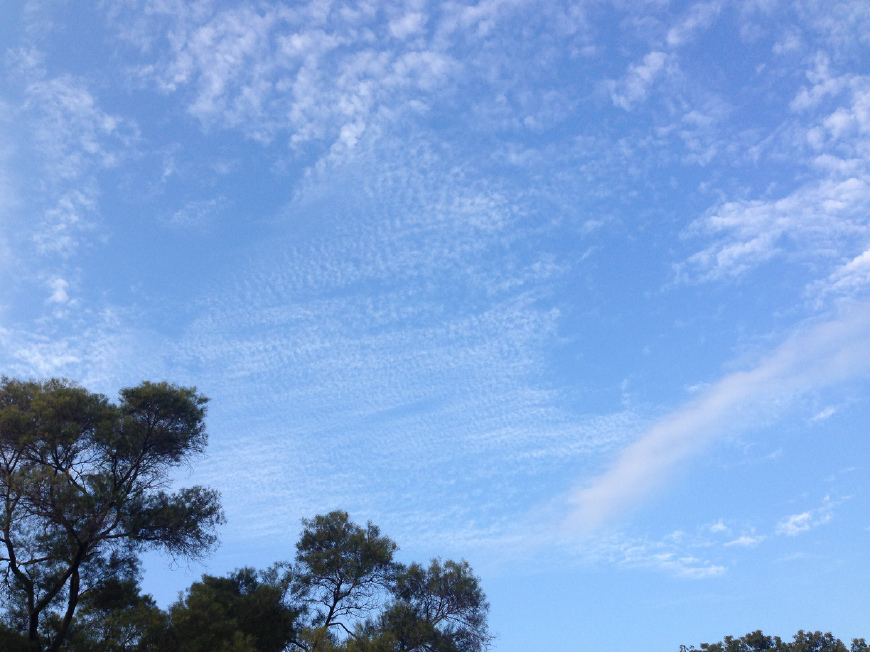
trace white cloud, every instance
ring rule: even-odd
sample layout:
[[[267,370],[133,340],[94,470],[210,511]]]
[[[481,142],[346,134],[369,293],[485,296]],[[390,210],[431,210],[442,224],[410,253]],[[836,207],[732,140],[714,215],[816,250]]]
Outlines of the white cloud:
[[[117,166],[123,149],[133,144],[138,137],[136,126],[128,121],[103,111],[82,81],[69,76],[46,79],[42,70],[23,71],[34,79],[26,86],[26,102],[20,110],[22,118],[28,123],[31,135],[43,157],[44,166],[53,184],[64,180],[75,181],[96,168]]]
[[[784,55],[800,51],[804,45],[801,34],[796,28],[785,29],[783,34],[773,46],[773,52],[777,55]]]
[[[68,341],[53,341],[48,338],[33,338],[25,344],[13,350],[12,354],[18,366],[22,371],[17,374],[23,377],[43,377],[66,375],[62,370],[67,370],[77,366],[81,363],[80,352],[70,348]]]
[[[846,105],[842,105],[821,120],[820,124],[807,132],[807,141],[812,148],[818,151],[827,150],[829,156],[847,157],[854,156],[864,157],[870,144],[867,139],[870,135],[870,77],[850,77],[848,85],[850,98]]]
[[[56,278],[48,283],[49,288],[53,291],[48,300],[49,303],[65,304],[69,302],[70,298],[67,291],[69,287],[69,282],[61,278]]]
[[[724,135],[723,125],[727,124],[730,108],[724,100],[714,97],[706,98],[704,105],[697,105],[683,115],[678,124],[673,125],[674,130],[680,137],[687,151],[683,158],[684,162],[706,166],[728,151],[734,144]]]
[[[571,511],[567,524],[581,530],[593,530],[639,502],[652,491],[664,484],[678,464],[693,455],[714,438],[726,431],[748,425],[754,415],[760,415],[773,398],[785,398],[870,373],[870,307],[863,306],[837,319],[809,328],[791,337],[751,370],[729,374],[713,385],[699,398],[660,419],[638,440],[623,450],[610,469],[573,493],[568,500]]]
[[[691,7],[686,17],[668,31],[666,41],[669,46],[674,47],[682,45],[688,41],[698,32],[709,27],[715,20],[721,11],[721,2],[701,2]]]
[[[816,107],[826,98],[838,95],[848,85],[848,77],[834,75],[830,69],[830,61],[828,56],[820,52],[815,59],[815,67],[807,72],[806,76],[812,85],[808,87],[802,87],[800,91],[790,104],[790,108],[794,111],[804,111]]]
[[[814,37],[824,43],[836,53],[847,56],[863,51],[870,42],[870,7],[862,0],[830,0],[824,3],[817,3],[810,0],[798,0],[795,4],[804,25],[812,32]]]
[[[121,387],[133,385],[145,378],[167,378],[167,361],[172,357],[172,347],[165,342],[157,343],[153,335],[138,325],[141,320],[135,315],[109,308],[96,311],[89,308],[76,306],[76,310],[65,310],[59,319],[41,319],[29,329],[0,327],[0,361],[6,374],[21,378],[64,377],[74,379],[90,390],[113,394]],[[48,301],[52,306],[68,308],[81,302],[68,296],[69,284],[64,284],[64,279],[56,279],[49,285],[55,289],[55,295]],[[63,293],[67,293],[65,305],[55,301],[64,299]]]
[[[870,236],[870,176],[861,175],[844,179],[828,179],[808,185],[781,199],[772,201],[758,200],[729,202],[692,224],[686,235],[721,236],[716,243],[690,257],[676,268],[679,277],[685,279],[716,280],[738,276],[777,256],[788,253],[801,257],[808,256],[829,255]]]
[[[445,3],[444,16],[438,28],[438,32],[443,35],[459,30],[467,31],[480,36],[485,36],[493,29],[501,15],[511,8],[526,4],[533,4],[526,0],[481,0],[476,4],[467,4],[453,0]]]
[[[238,128],[254,139],[266,141],[285,134],[295,147],[311,141],[323,141],[336,152],[352,150],[363,131],[370,131],[372,123],[386,124],[423,102],[458,68],[450,54],[451,41],[426,36],[429,16],[420,10],[410,11],[386,25],[379,24],[377,11],[340,9],[325,3],[312,3],[301,8],[243,6],[201,13],[196,20],[177,18],[170,30],[170,55],[141,68],[142,77],[153,79],[164,91],[192,96],[187,110],[205,125]]]
[[[726,570],[724,566],[711,563],[706,560],[690,555],[681,556],[674,552],[651,553],[643,547],[637,547],[627,550],[622,563],[630,567],[648,567],[688,579],[705,579],[722,576]]]
[[[807,531],[812,527],[810,523],[812,517],[812,513],[808,511],[800,514],[794,515],[777,525],[777,533],[784,534],[791,536],[795,536],[800,533]]]
[[[822,506],[818,508],[790,516],[780,522],[777,526],[776,530],[777,534],[789,536],[796,536],[815,528],[830,521],[833,515],[833,508],[835,504],[831,502],[829,497],[826,497]]]
[[[409,12],[399,19],[394,19],[389,22],[389,29],[393,36],[399,39],[405,39],[410,36],[414,36],[423,33],[427,20],[427,16],[420,12]]]
[[[482,178],[419,138],[413,140],[381,139],[373,152],[365,147],[350,165],[311,174],[284,213],[287,229],[264,243],[228,286],[199,302],[198,319],[187,328],[173,357],[180,368],[197,368],[198,381],[227,411],[223,423],[237,423],[245,443],[215,436],[204,473],[225,492],[227,510],[245,536],[276,536],[299,516],[328,501],[358,509],[363,504],[395,505],[403,513],[409,483],[431,482],[439,486],[440,498],[414,494],[408,511],[415,525],[400,525],[404,539],[418,542],[441,522],[453,537],[457,528],[449,524],[450,510],[501,515],[511,504],[528,499],[511,486],[517,477],[540,475],[621,441],[638,427],[633,413],[576,418],[554,405],[557,391],[539,379],[546,362],[543,352],[561,316],[556,308],[538,303],[564,275],[564,267],[524,245],[528,232],[517,197],[497,180]],[[483,476],[487,483],[470,503],[459,498]],[[252,475],[263,478],[263,491],[253,496],[249,489]],[[414,530],[418,516],[426,511],[426,535]],[[257,426],[243,425],[254,409],[262,413]],[[300,230],[297,225],[311,214],[323,216]],[[249,515],[261,510],[269,517],[253,522]],[[320,209],[325,197],[330,211]]]
[[[791,104],[792,109],[803,116],[801,125],[787,127],[791,132],[788,153],[805,168],[808,180],[787,195],[776,199],[759,199],[724,202],[690,225],[684,236],[709,238],[713,242],[675,267],[679,279],[691,281],[713,281],[739,277],[758,266],[776,259],[792,262],[812,262],[813,268],[823,273],[807,283],[807,294],[819,303],[827,297],[844,298],[862,298],[869,286],[862,253],[870,247],[870,166],[867,161],[870,150],[870,77],[832,74],[827,57],[819,56],[807,75],[812,85],[801,89]]]
[[[815,283],[810,289],[811,293],[822,299],[829,296],[849,298],[859,296],[870,287],[870,250],[867,250],[835,270],[826,280]]]
[[[229,207],[230,203],[226,198],[221,196],[213,199],[190,201],[163,221],[170,226],[192,229],[207,230],[213,221],[217,218]]]
[[[676,531],[657,540],[625,538],[619,535],[604,536],[598,543],[592,545],[592,549],[601,546],[613,560],[624,566],[639,568],[648,568],[686,579],[702,580],[722,576],[727,571],[724,566],[701,556],[710,552],[709,541],[702,535]]]
[[[4,110],[4,105],[0,101],[0,141],[8,143],[9,147],[0,153],[0,274],[4,275],[8,272],[15,273],[20,272],[14,262],[10,244],[10,225],[13,215],[20,212],[21,204],[20,192],[13,180],[12,166],[13,154],[12,138],[7,133],[11,127],[10,122]]]
[[[264,109],[263,103],[272,92],[274,63],[271,59],[273,45],[271,32],[278,18],[278,11],[267,11],[262,14],[248,7],[240,7],[219,13],[207,23],[180,36],[182,40],[174,45],[177,54],[162,73],[161,80],[167,90],[175,90],[180,86],[196,81],[197,96],[188,110],[205,123],[211,123],[218,116],[232,126],[261,116]]]
[[[40,254],[56,255],[66,260],[78,251],[84,234],[94,229],[93,219],[97,210],[96,191],[84,182],[81,188],[69,190],[58,199],[56,205],[46,210],[43,218],[32,237]]]
[[[386,207],[383,221],[304,226],[337,233],[290,245],[267,266],[248,269],[239,287],[203,301],[199,320],[187,329],[177,356],[231,397],[250,381],[268,404],[298,406],[301,424],[271,423],[263,430],[271,440],[246,452],[248,469],[262,467],[281,488],[291,484],[273,450],[301,441],[298,468],[322,472],[323,484],[287,488],[295,501],[274,508],[282,517],[315,495],[342,498],[366,482],[365,472],[330,473],[349,465],[361,445],[341,428],[369,419],[414,427],[375,434],[396,447],[392,460],[413,467],[422,450],[439,469],[448,468],[441,435],[491,473],[496,456],[510,478],[521,466],[537,468],[624,441],[638,427],[636,414],[624,413],[578,423],[553,408],[553,392],[534,386],[544,340],[550,344],[561,318],[547,293],[548,279],[563,274],[566,266],[549,259],[517,262],[508,251],[531,233],[517,219],[517,197],[493,185],[470,188],[467,161],[459,157],[437,191],[423,192],[402,176],[432,154],[418,150],[391,176],[367,170],[354,180],[380,202],[402,194],[406,203]],[[326,2],[284,5],[194,2],[151,2],[144,14],[163,12],[167,22],[131,33],[152,63],[141,71],[208,128],[230,127],[262,141],[284,137],[301,151],[306,143],[319,140],[337,158],[367,148],[407,106],[424,113],[463,75],[479,75],[475,83],[504,77],[515,92],[498,95],[509,107],[505,120],[541,135],[516,173],[539,175],[538,197],[582,218],[580,229],[604,240],[603,224],[634,230],[611,200],[637,181],[635,176],[641,147],[652,147],[649,161],[670,153],[632,133],[618,144],[608,135],[593,137],[596,152],[550,176],[530,167],[551,154],[568,161],[563,142],[546,144],[548,127],[561,122],[567,131],[596,128],[572,117],[582,114],[563,87],[549,96],[521,78],[539,65],[511,69],[501,55],[475,60],[474,44],[495,33],[490,49],[499,45],[498,22],[517,3],[489,1],[391,7],[377,2],[348,5]],[[858,78],[835,75],[820,63],[787,119],[811,122],[795,148],[813,148],[812,178],[788,198],[724,201],[692,233],[717,240],[683,267],[687,276],[712,280],[738,275],[763,262],[800,250],[843,266],[819,272],[833,294],[853,296],[867,282],[863,256],[868,175],[858,136],[866,126]],[[70,257],[96,218],[100,193],[88,175],[120,160],[119,118],[110,119],[80,80],[65,78],[71,89],[45,104],[73,116],[51,124],[84,124],[78,133],[43,142],[56,154],[58,177],[83,179],[75,196],[67,185],[49,197],[37,245],[44,254]],[[667,465],[691,453],[699,431],[720,429],[729,410],[753,403],[752,391],[764,392],[790,373],[768,369],[770,360],[742,376],[731,376],[696,393],[699,400],[657,425],[684,435],[662,437],[649,462]],[[689,97],[676,97],[674,134],[683,139],[688,163],[713,164],[737,126],[726,112]],[[612,102],[623,110],[637,109],[676,66],[677,56],[659,42],[660,50],[637,52],[623,79],[610,85]],[[52,348],[49,334],[18,347],[20,366],[78,374],[88,367],[89,347],[70,342]],[[687,551],[656,549],[631,558],[689,576],[717,575],[725,567]],[[716,20],[718,3],[697,4],[665,35],[669,47],[681,46]],[[167,210],[165,221],[190,226],[206,226],[224,204],[204,199]],[[317,446],[303,440],[305,428],[340,442],[326,462],[311,451]],[[601,212],[573,200],[588,190],[606,197]],[[59,305],[71,294],[69,286],[51,285],[52,302]],[[452,311],[465,291],[471,296],[469,312]],[[215,473],[243,488],[249,476]],[[759,537],[728,535],[736,549]],[[738,184],[740,175],[718,169],[706,179],[721,175]],[[424,423],[430,416],[446,424],[442,432]],[[561,192],[560,183],[582,187],[575,195]],[[39,280],[72,278],[58,269]],[[601,182],[607,156],[612,179]],[[650,177],[645,180],[663,189],[665,179]],[[362,211],[355,205],[344,211],[356,219]],[[596,59],[576,68],[595,71]],[[568,32],[549,32],[540,44]],[[324,194],[340,191],[326,182]],[[586,45],[587,54],[607,51]]]
[[[515,567],[527,564],[538,570],[548,562],[562,568],[577,564],[590,567],[613,565],[625,568],[660,573],[684,579],[701,580],[718,578],[727,573],[726,560],[722,559],[724,550],[710,539],[708,529],[704,527],[695,533],[678,531],[655,538],[611,530],[599,532],[594,536],[576,537],[574,532],[564,529],[554,530],[546,520],[552,516],[546,509],[541,513],[517,525],[515,529],[496,536],[482,537],[483,541],[469,541],[468,545],[485,549],[488,555],[500,557],[502,562]]]
[[[810,419],[814,422],[822,421],[826,420],[832,416],[837,412],[836,408],[832,406],[829,406],[819,412]]]
[[[19,279],[23,280],[66,275],[63,269],[97,231],[98,204],[100,190],[97,178],[102,171],[119,166],[135,149],[139,136],[134,122],[104,111],[84,80],[70,75],[49,76],[41,67],[39,51],[31,50],[25,55],[12,57],[9,72],[13,98],[18,91],[20,100],[3,106],[6,120],[15,124],[15,129],[4,130],[8,140],[1,183],[14,180],[17,189],[15,199],[19,206],[15,213],[9,213],[5,230],[10,243],[10,257],[16,260]],[[37,273],[34,268],[41,265],[50,267]]]
[[[728,547],[736,546],[743,547],[753,547],[764,541],[766,537],[762,536],[756,536],[742,535],[736,539],[723,544],[723,546]]]
[[[668,55],[660,51],[654,51],[647,54],[639,64],[631,64],[625,77],[619,82],[609,82],[611,97],[614,105],[628,111],[645,100],[651,87],[664,72],[668,59]]]

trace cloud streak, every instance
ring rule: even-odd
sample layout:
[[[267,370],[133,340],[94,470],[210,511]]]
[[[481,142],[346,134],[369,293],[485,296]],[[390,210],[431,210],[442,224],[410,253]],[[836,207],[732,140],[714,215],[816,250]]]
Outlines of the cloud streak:
[[[624,449],[610,469],[568,497],[572,510],[568,518],[568,525],[582,531],[594,530],[640,502],[651,492],[662,486],[681,462],[695,454],[714,438],[723,433],[750,424],[753,418],[764,414],[772,403],[867,374],[870,369],[870,307],[863,306],[842,317],[814,326],[794,335],[751,370],[729,374],[710,387],[700,398],[658,420],[641,438]],[[799,519],[793,526],[798,529],[803,522]]]
[[[793,537],[815,528],[828,522],[832,517],[835,504],[826,496],[822,506],[815,509],[792,515],[778,523],[776,530],[777,534]]]
[[[625,78],[619,82],[610,82],[609,86],[612,100],[614,105],[628,111],[645,100],[651,87],[663,73],[669,56],[662,51],[654,51],[647,54],[640,63],[630,65]]]

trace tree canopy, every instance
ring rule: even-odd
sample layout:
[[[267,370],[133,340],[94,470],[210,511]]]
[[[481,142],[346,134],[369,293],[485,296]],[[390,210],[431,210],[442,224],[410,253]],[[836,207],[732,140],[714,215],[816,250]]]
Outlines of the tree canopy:
[[[353,523],[346,512],[334,511],[303,522],[303,530],[298,543],[292,588],[301,606],[302,619],[292,646],[311,652],[324,650],[396,650],[420,652],[481,652],[489,648],[492,639],[487,626],[488,603],[476,577],[467,562],[432,560],[427,568],[413,562],[409,567],[397,562],[392,558],[398,546],[370,522],[364,527]]]
[[[373,524],[357,525],[341,510],[304,520],[293,562],[277,563],[263,571],[243,567],[223,577],[205,575],[195,583],[168,610],[163,621],[153,615],[136,621],[141,627],[130,639],[138,644],[131,648],[103,642],[103,650],[144,650],[160,652],[485,652],[493,641],[487,626],[488,605],[478,580],[467,562],[432,560],[427,567],[417,564],[406,566],[393,560],[396,544]],[[96,631],[110,631],[104,626]]]
[[[119,580],[129,579],[143,548],[157,548],[185,558],[198,558],[216,545],[216,527],[224,520],[217,491],[198,486],[171,491],[170,472],[203,453],[208,439],[204,422],[207,400],[194,389],[150,381],[121,391],[118,404],[65,380],[23,381],[2,377],[0,385],[0,561],[4,579],[3,594],[10,619],[23,631],[34,650],[58,651],[69,633],[79,601]]]
[[[348,634],[352,634],[352,622],[367,615],[377,607],[380,598],[391,583],[395,570],[393,555],[398,547],[390,538],[381,535],[379,528],[370,522],[364,528],[353,523],[346,512],[334,511],[326,515],[319,515],[311,519],[303,519],[303,530],[296,547],[296,589],[309,615],[309,629],[329,632],[337,628]]]
[[[783,641],[779,636],[766,636],[760,629],[738,638],[726,636],[723,641],[711,644],[703,643],[698,650],[706,652],[870,652],[870,648],[863,639],[853,639],[851,644],[848,648],[842,641],[829,632],[799,630],[791,642]],[[683,646],[679,649],[683,652],[691,652],[697,649],[693,646]]]

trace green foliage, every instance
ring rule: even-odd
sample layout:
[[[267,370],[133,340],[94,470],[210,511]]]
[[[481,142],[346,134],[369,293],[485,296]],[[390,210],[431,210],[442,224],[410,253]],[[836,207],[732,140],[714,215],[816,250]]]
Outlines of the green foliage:
[[[289,650],[315,652],[484,652],[492,642],[486,624],[488,606],[478,581],[467,562],[432,560],[428,567],[413,563],[407,567],[392,561],[397,545],[370,522],[364,527],[352,522],[346,512],[338,511],[304,520],[294,565],[276,565],[264,573],[244,568],[226,577],[203,576],[170,610],[171,624],[160,652],[200,652],[235,649],[267,652]]]
[[[80,600],[135,563],[142,548],[154,547],[189,558],[204,555],[216,542],[215,528],[223,519],[218,493],[200,486],[169,493],[171,470],[203,452],[208,439],[204,424],[206,400],[192,388],[149,382],[121,391],[118,405],[65,380],[28,381],[0,378],[0,498],[6,507],[0,515],[0,567],[5,577],[3,590],[9,613],[37,649],[59,650],[69,631]]]
[[[171,622],[167,639],[161,649],[176,652],[210,652],[220,650],[249,650],[253,652],[282,652],[294,638],[299,609],[287,600],[291,574],[281,565],[262,572],[249,568],[240,569],[226,577],[203,576],[202,580],[193,584],[180,601],[174,604],[169,610]]]
[[[487,648],[491,640],[486,623],[489,606],[475,576],[467,562],[441,561],[434,558],[427,569],[415,563],[398,571],[393,589],[394,602],[380,618],[380,629],[392,634],[401,650],[428,650],[442,652],[476,652]]]
[[[152,597],[140,594],[137,577],[111,577],[104,583],[96,587],[84,597],[74,618],[68,636],[68,640],[61,649],[71,652],[125,652],[131,650],[157,650],[168,624],[168,615],[158,608]]]
[[[701,644],[700,650],[708,652],[859,652],[867,652],[869,648],[863,639],[853,639],[851,646],[847,648],[845,644],[830,633],[814,632],[800,630],[794,636],[792,642],[785,642],[778,637],[766,636],[758,630],[739,638],[727,636],[721,642],[710,644]],[[693,646],[689,647],[681,646],[681,652],[687,652],[695,650]]]
[[[34,643],[28,640],[27,636],[4,623],[0,623],[0,649],[4,652],[35,652],[37,649]]]
[[[378,527],[369,522],[364,528],[349,520],[348,513],[341,511],[333,511],[326,515],[318,515],[311,519],[303,519],[303,531],[297,545],[295,591],[307,608],[309,629],[322,630],[322,634],[310,634],[315,638],[305,646],[315,649],[324,645],[333,628],[338,628],[351,635],[352,620],[364,617],[377,607],[394,574],[393,555],[398,546],[389,538],[381,535]]]

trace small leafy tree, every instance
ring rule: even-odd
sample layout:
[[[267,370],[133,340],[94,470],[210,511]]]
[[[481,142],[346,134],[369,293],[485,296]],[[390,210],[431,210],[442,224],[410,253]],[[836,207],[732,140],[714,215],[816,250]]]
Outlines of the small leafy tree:
[[[487,627],[488,603],[476,577],[467,562],[432,560],[428,567],[414,563],[407,567],[392,560],[397,545],[370,522],[364,528],[353,523],[346,512],[335,511],[303,522],[303,531],[297,546],[292,599],[299,601],[303,611],[302,624],[292,646],[311,652],[391,652],[481,652],[488,649],[492,640]]]
[[[398,571],[393,591],[394,603],[380,618],[380,629],[391,634],[398,642],[398,649],[410,651],[478,652],[487,648],[491,641],[487,626],[488,603],[476,577],[467,562],[442,561],[434,558],[427,569],[415,563]]]
[[[121,390],[118,404],[68,381],[55,379],[43,382],[23,381],[0,378],[0,570],[3,574],[2,592],[15,628],[22,632],[35,650],[58,651],[68,634],[79,602],[132,564],[144,548],[156,548],[191,559],[205,555],[216,543],[215,527],[224,521],[217,491],[198,486],[170,492],[170,472],[203,452],[208,441],[204,421],[207,399],[192,389],[164,383],[145,382],[136,387]]]
[[[393,555],[398,546],[388,537],[381,535],[379,528],[370,522],[364,528],[350,521],[348,512],[334,511],[324,515],[318,515],[311,519],[303,519],[303,530],[297,545],[294,591],[306,609],[307,628],[301,631],[295,645],[304,649],[319,650],[335,639],[333,629],[339,629],[346,635],[352,635],[353,621],[365,617],[380,605],[394,574]]]

